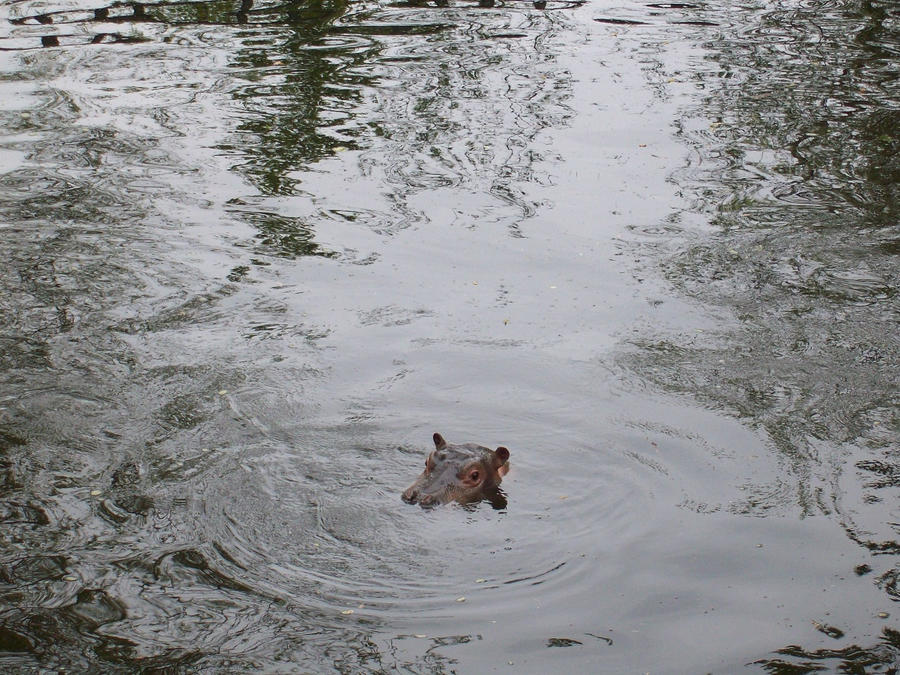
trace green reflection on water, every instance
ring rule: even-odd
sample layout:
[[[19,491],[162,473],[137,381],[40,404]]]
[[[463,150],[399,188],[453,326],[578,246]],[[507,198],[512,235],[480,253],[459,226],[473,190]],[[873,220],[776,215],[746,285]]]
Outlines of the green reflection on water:
[[[680,122],[681,136],[702,158],[674,176],[691,203],[672,223],[705,221],[717,228],[710,234],[684,228],[677,242],[656,240],[652,246],[666,253],[661,266],[671,285],[717,314],[723,321],[713,333],[659,334],[633,341],[637,349],[627,357],[632,366],[668,390],[691,395],[762,428],[784,461],[788,491],[772,485],[747,486],[748,498],[731,506],[734,512],[761,516],[797,506],[804,515],[835,515],[851,539],[875,554],[900,551],[900,525],[892,521],[884,504],[897,498],[898,483],[884,477],[900,474],[897,441],[900,436],[900,267],[896,258],[900,212],[900,102],[895,40],[888,27],[890,4],[845,2],[803,8],[784,3],[772,9],[742,9],[741,29],[704,42],[706,66],[693,75],[704,92]],[[880,585],[894,600],[899,598],[895,584]],[[846,494],[848,481],[863,498],[850,500]],[[894,632],[885,632],[885,642],[896,649]],[[778,661],[768,665],[778,673]]]

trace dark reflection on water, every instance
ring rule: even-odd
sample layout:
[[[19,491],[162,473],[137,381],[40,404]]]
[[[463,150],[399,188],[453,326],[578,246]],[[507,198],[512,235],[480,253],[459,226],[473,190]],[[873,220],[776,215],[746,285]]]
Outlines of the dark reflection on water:
[[[0,38],[0,541],[0,666],[14,670],[445,672],[488,669],[646,671],[888,669],[899,658],[889,603],[900,598],[897,559],[898,183],[896,10],[888,3],[765,6],[653,3],[593,6],[572,2],[197,2],[91,5],[76,1],[4,5]],[[510,445],[515,459],[500,503],[422,511],[402,504],[397,493],[421,463],[421,447],[438,427],[465,441]],[[629,279],[623,250],[638,251]]]
[[[826,671],[856,673],[895,672],[897,663],[900,659],[900,632],[885,627],[880,641],[875,645],[863,647],[855,645],[834,649],[805,650],[797,645],[778,650],[779,657],[760,661],[753,665],[760,665],[764,671],[780,675],[789,673]]]
[[[65,28],[46,41],[46,28],[85,24],[96,36],[113,34],[100,24],[126,24],[145,51],[45,51],[5,65],[4,75],[27,99],[2,111],[4,132],[20,156],[0,177],[3,229],[1,455],[4,546],[0,560],[0,658],[8,668],[86,671],[328,668],[341,671],[452,668],[452,659],[437,651],[482,640],[480,633],[393,634],[416,645],[398,652],[375,635],[384,620],[418,610],[432,615],[471,573],[468,566],[454,573],[422,536],[431,522],[402,510],[395,482],[419,450],[371,439],[372,417],[364,400],[335,419],[315,409],[329,405],[329,393],[315,391],[333,366],[320,344],[342,326],[309,319],[293,295],[298,279],[278,283],[279,261],[303,259],[370,264],[378,257],[337,239],[321,244],[311,223],[359,224],[383,234],[425,219],[424,209],[407,199],[433,185],[489,181],[482,198],[528,213],[515,181],[531,180],[526,149],[536,130],[557,123],[553,107],[566,90],[547,78],[520,90],[521,104],[489,96],[482,78],[504,79],[510,47],[495,48],[489,60],[469,47],[508,35],[505,16],[485,37],[414,14],[351,13],[347,3],[260,6],[236,17],[233,3],[112,6],[100,13],[74,3],[48,20],[22,18],[8,48],[26,53],[37,35],[45,46],[76,47]],[[380,149],[358,159],[377,196],[359,207],[343,182],[307,192],[321,162],[370,147],[379,139],[391,139],[393,156]],[[471,528],[492,529],[505,514],[486,508],[430,516],[442,526],[441,545],[465,555]],[[380,303],[359,309],[363,328],[407,326],[432,311]],[[482,135],[468,137],[465,111],[453,110],[457,86],[473,99],[487,97]],[[433,49],[438,61],[418,82],[406,69],[427,58],[430,38],[457,29]],[[496,111],[520,106],[538,113],[535,120],[498,118]],[[503,548],[504,531],[483,535],[487,558]],[[517,34],[541,36],[553,23],[528,19]],[[439,157],[445,127],[453,130],[456,156]],[[241,26],[212,36],[206,26]],[[528,101],[551,87],[547,104]],[[495,161],[491,142],[509,145]],[[508,166],[495,179],[490,161]],[[380,354],[377,343],[362,354]]]
[[[234,144],[222,147],[246,158],[242,167],[252,178],[264,195],[289,195],[297,189],[292,173],[304,169],[341,148],[353,147],[353,138],[361,132],[353,122],[353,112],[360,102],[358,91],[371,83],[368,78],[355,76],[353,67],[364,61],[376,45],[352,39],[352,31],[335,31],[333,24],[349,10],[346,2],[321,2],[301,5],[295,4],[279,7],[276,14],[267,16],[275,24],[290,25],[293,30],[273,35],[262,33],[255,39],[245,39],[242,46],[234,55],[233,67],[246,74],[247,84],[233,93],[246,107]]]
[[[705,92],[679,121],[680,135],[694,151],[688,167],[673,176],[690,200],[690,207],[670,220],[679,237],[655,238],[649,243],[664,256],[665,276],[679,291],[702,302],[724,319],[714,330],[690,335],[661,331],[634,341],[631,365],[667,389],[694,395],[763,429],[784,460],[784,489],[768,484],[750,485],[747,500],[731,505],[737,513],[759,516],[797,506],[806,516],[825,515],[840,523],[851,539],[875,555],[880,574],[871,579],[896,602],[900,597],[887,580],[896,575],[900,536],[894,507],[898,494],[900,419],[900,266],[897,259],[900,212],[900,102],[896,4],[883,2],[833,2],[808,4],[780,3],[770,9],[735,8],[729,16],[730,28],[705,41],[703,60],[690,75]],[[885,629],[880,644],[831,649],[785,648],[779,658],[762,662],[769,672],[805,672],[822,668],[854,672],[883,672],[898,663],[897,631]]]
[[[645,354],[663,354],[666,371],[660,380],[708,397],[765,426],[780,449],[801,465],[817,457],[819,443],[862,443],[877,458],[889,458],[896,439],[900,344],[896,327],[900,309],[897,290],[900,274],[892,247],[897,235],[900,184],[896,60],[883,26],[887,7],[867,3],[862,13],[851,3],[832,5],[829,13],[803,8],[764,13],[758,25],[706,46],[717,68],[696,74],[709,83],[710,94],[682,122],[684,138],[698,150],[694,165],[678,175],[679,183],[695,195],[694,209],[710,214],[719,233],[696,238],[667,259],[667,277],[684,292],[735,313],[743,338],[738,344],[696,346],[682,341],[647,343]],[[803,508],[819,510],[806,495]],[[861,461],[856,466],[868,474],[870,466]]]

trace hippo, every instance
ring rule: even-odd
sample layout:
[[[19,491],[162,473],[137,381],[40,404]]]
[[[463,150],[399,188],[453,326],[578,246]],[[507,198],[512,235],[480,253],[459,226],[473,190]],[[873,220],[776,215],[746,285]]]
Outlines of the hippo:
[[[487,498],[495,508],[504,508],[506,504],[505,498],[498,488],[502,478],[509,470],[509,449],[501,446],[494,450],[473,443],[459,444],[449,444],[438,432],[433,437],[435,448],[427,458],[424,471],[402,495],[403,501],[427,508],[453,501],[463,504],[472,504]]]

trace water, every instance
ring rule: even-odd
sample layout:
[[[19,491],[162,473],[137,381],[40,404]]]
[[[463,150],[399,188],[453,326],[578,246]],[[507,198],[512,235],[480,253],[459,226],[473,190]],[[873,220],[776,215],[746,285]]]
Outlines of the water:
[[[0,17],[0,388],[0,663],[10,672],[385,672],[806,672],[815,668],[887,673],[900,662],[898,531],[898,235],[898,13],[894,3],[465,3],[175,3],[107,6],[68,1],[5,3]],[[502,483],[509,506],[424,510],[401,503],[400,492],[418,474],[434,431],[450,440],[510,447],[512,470]]]

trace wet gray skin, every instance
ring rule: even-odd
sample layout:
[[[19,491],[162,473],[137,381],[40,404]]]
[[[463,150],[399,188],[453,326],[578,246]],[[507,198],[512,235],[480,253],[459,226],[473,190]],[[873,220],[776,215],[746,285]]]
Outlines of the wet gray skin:
[[[436,448],[427,458],[425,471],[401,494],[405,502],[427,508],[453,501],[466,504],[489,499],[496,505],[505,506],[505,501],[496,489],[509,468],[509,450],[501,446],[495,450],[472,443],[460,444],[448,444],[439,433],[435,433],[433,437]]]

